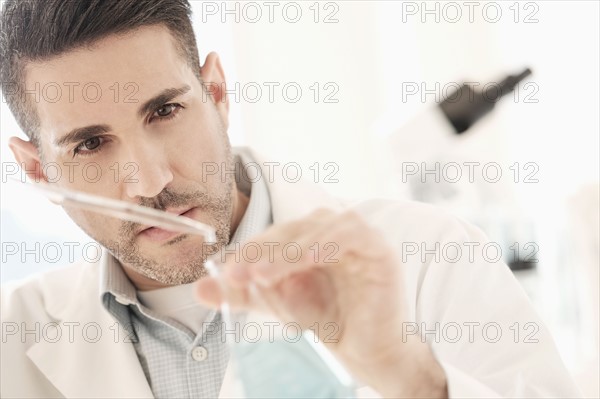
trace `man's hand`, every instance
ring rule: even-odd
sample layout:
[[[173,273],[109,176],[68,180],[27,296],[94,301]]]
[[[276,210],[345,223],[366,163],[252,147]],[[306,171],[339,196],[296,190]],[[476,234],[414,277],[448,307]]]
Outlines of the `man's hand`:
[[[217,306],[226,299],[232,308],[267,311],[285,322],[293,321],[308,329],[318,325],[320,331],[315,331],[323,343],[341,360],[351,373],[386,397],[447,397],[445,374],[433,356],[428,346],[412,335],[410,339],[402,336],[402,325],[406,320],[401,265],[395,253],[378,230],[373,228],[355,211],[337,212],[321,209],[300,220],[273,226],[251,241],[262,248],[262,259],[253,263],[243,262],[237,263],[229,257],[223,265],[225,287],[210,276],[197,281],[198,298],[208,305]],[[289,251],[273,250],[274,243],[278,243],[277,250],[289,243],[301,249],[302,257],[297,261],[294,248],[288,246]],[[259,299],[249,291],[248,282],[255,282]],[[332,336],[332,325],[338,332]]]

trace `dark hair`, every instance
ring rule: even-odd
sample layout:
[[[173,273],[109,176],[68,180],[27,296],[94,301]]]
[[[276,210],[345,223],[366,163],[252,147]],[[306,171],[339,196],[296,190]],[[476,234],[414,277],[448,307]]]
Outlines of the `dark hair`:
[[[167,27],[175,40],[178,51],[199,79],[200,66],[196,41],[191,20],[191,8],[188,0],[7,0],[0,15],[0,85],[9,107],[21,128],[36,145],[38,145],[40,123],[35,107],[24,95],[25,82],[24,69],[27,62],[46,60],[72,50],[89,47],[100,39],[112,34],[121,34],[144,26],[161,24]]]

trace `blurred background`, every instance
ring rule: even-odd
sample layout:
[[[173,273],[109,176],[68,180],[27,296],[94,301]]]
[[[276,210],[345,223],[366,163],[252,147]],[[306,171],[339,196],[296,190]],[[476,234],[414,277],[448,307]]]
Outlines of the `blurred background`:
[[[599,3],[595,1],[402,2],[398,1],[272,2],[193,2],[195,27],[202,60],[211,50],[220,54],[227,78],[231,110],[230,137],[233,145],[249,145],[271,160],[298,163],[306,177],[336,195],[355,200],[372,197],[412,199],[437,204],[481,227],[503,250],[503,255],[551,330],[563,357],[587,397],[599,397],[598,379],[599,183]],[[6,144],[10,135],[24,137],[3,100],[0,109],[2,175],[1,196],[2,264],[0,274],[2,283],[60,266],[82,256],[82,248],[74,243],[92,243],[60,209],[6,181],[16,164]],[[510,75],[516,76],[529,68],[531,72],[508,90],[502,81]],[[479,118],[472,113],[495,104],[492,110]],[[452,121],[469,125],[460,135]],[[93,258],[96,247],[88,244],[86,257]],[[459,104],[468,95],[470,104]]]

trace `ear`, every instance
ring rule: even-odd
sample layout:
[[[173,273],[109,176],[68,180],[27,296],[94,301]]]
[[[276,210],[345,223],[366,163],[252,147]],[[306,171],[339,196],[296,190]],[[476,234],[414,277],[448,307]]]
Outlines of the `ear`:
[[[224,72],[219,57],[215,52],[212,52],[207,55],[204,65],[200,68],[200,72],[202,79],[205,84],[208,93],[212,99],[217,109],[221,116],[226,128],[228,127],[229,100],[226,94],[226,82]]]
[[[43,174],[42,169],[39,152],[36,146],[30,141],[26,141],[16,137],[11,137],[8,144],[15,158],[28,177],[36,182],[41,182],[39,181],[47,182],[47,177]]]

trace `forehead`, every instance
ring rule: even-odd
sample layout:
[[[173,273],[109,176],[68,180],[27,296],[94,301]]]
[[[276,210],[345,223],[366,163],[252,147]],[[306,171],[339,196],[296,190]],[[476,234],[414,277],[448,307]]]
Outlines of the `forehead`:
[[[70,51],[48,61],[29,63],[26,68],[25,82],[28,100],[35,100],[36,108],[41,124],[42,136],[54,136],[72,128],[97,123],[109,123],[108,116],[117,118],[123,114],[131,114],[146,99],[166,88],[179,87],[188,82],[191,72],[184,59],[180,56],[169,30],[162,26],[150,26],[123,34],[110,36],[95,43],[92,47]]]

